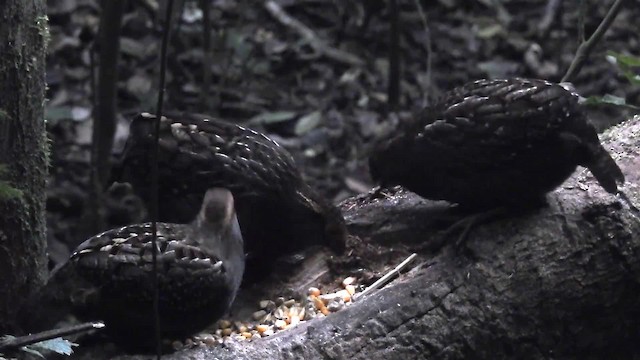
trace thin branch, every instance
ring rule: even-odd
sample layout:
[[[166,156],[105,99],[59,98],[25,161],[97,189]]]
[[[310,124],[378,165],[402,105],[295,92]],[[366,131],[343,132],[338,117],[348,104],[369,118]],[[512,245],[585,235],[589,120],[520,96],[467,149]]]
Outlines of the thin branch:
[[[357,294],[358,299],[373,291],[382,287],[387,283],[394,277],[399,275],[401,271],[409,265],[409,263],[413,261],[417,256],[417,254],[413,253],[402,262],[393,269],[387,273],[368,287],[362,292]]]
[[[552,26],[556,20],[559,16],[562,3],[562,0],[548,0],[547,4],[546,4],[543,16],[538,25],[538,33],[541,39],[546,39]]]
[[[94,61],[92,50],[90,54],[92,69],[91,82],[92,80],[93,119],[89,189],[90,194],[86,205],[89,210],[83,215],[83,229],[88,234],[94,234],[102,230],[104,226],[101,211],[104,197],[103,190],[109,179],[110,165],[110,158],[112,150],[116,125],[118,63],[121,26],[125,2],[124,0],[105,0],[101,2],[102,9],[97,40],[99,51],[98,81],[96,86],[93,70]]]
[[[0,351],[13,350],[21,347],[56,338],[90,331],[104,328],[105,326],[103,322],[89,322],[72,326],[50,330],[24,336],[8,339],[0,342]]]
[[[587,41],[583,42],[579,47],[573,60],[567,72],[561,80],[563,82],[571,82],[584,64],[592,50],[600,40],[614,21],[622,7],[625,0],[616,0],[609,10],[605,17],[594,32]]]
[[[576,45],[580,46],[581,43],[585,42],[585,23],[587,12],[587,1],[585,0],[579,0],[578,17],[578,44]]]
[[[154,131],[154,143],[151,162],[152,166],[152,171],[151,175],[152,179],[151,211],[152,227],[152,276],[154,292],[153,299],[153,306],[155,322],[155,331],[157,359],[160,359],[162,354],[161,333],[161,326],[159,314],[159,287],[157,263],[157,230],[158,208],[159,201],[158,198],[159,187],[158,178],[159,134],[162,115],[165,90],[166,72],[166,58],[171,28],[171,24],[173,5],[173,0],[168,0],[166,9],[165,20],[165,27],[162,40],[160,60],[160,74],[158,100],[156,110],[156,119]]]
[[[398,110],[400,94],[400,29],[399,13],[398,4],[398,0],[389,0],[388,4],[389,8],[390,25],[389,40],[389,51],[388,56],[389,60],[388,69],[388,100],[389,110],[393,112]]]
[[[104,187],[109,178],[109,164],[116,125],[117,91],[118,67],[118,61],[120,46],[120,39],[121,27],[125,4],[125,0],[103,0],[102,5],[102,12],[100,20],[100,31],[98,37],[100,53],[100,63],[98,71],[97,108],[93,129],[93,135],[94,152],[92,158],[92,166],[96,169],[99,183]]]
[[[213,58],[211,42],[211,32],[212,28],[211,21],[211,0],[200,0],[200,6],[203,13],[203,46],[204,58],[202,63],[203,69],[203,76],[202,87],[200,95],[200,101],[202,109],[205,113],[209,113],[210,111],[211,104],[209,100],[209,94],[210,90],[212,73],[211,68],[211,63],[207,60]]]
[[[316,35],[314,31],[284,11],[280,5],[274,1],[266,1],[264,6],[268,12],[282,24],[291,28],[302,36],[316,52],[331,59],[354,66],[360,66],[364,65],[364,61],[355,55],[349,53],[329,46]]]
[[[95,120],[97,107],[98,101],[96,71],[97,66],[96,61],[96,41],[94,40],[91,45],[89,50],[90,70],[90,84],[91,98],[93,113],[92,115]],[[99,26],[98,33],[100,33],[100,24]]]
[[[426,39],[425,38],[427,52],[426,75],[425,94],[423,94],[423,104],[429,105],[431,102],[433,94],[432,91],[432,73],[433,53],[432,45],[430,29],[428,25],[427,17],[421,4],[419,0],[415,0],[415,4],[421,19],[424,28]]]

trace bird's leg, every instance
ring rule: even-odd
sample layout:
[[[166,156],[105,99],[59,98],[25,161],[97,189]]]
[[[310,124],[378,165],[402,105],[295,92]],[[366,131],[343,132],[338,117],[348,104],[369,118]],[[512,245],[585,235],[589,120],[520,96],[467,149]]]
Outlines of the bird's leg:
[[[466,241],[472,229],[476,226],[489,223],[498,220],[513,216],[523,215],[548,205],[545,195],[535,195],[519,199],[517,204],[506,205],[498,206],[475,212],[465,216],[444,230],[442,235],[443,239],[453,236],[456,232],[460,232],[455,244],[455,248],[462,253],[470,253],[469,249],[466,245]]]
[[[442,236],[444,238],[452,237],[454,234],[459,233],[454,245],[457,250],[462,253],[469,253],[469,249],[466,245],[466,241],[472,229],[476,226],[500,219],[507,216],[509,212],[507,207],[498,207],[491,209],[469,215],[468,215],[457,221],[443,231]]]

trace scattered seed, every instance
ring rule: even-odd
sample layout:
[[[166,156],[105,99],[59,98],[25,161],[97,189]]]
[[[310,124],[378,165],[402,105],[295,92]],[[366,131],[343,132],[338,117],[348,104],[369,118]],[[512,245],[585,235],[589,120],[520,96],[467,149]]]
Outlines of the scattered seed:
[[[299,308],[295,306],[293,307],[291,307],[289,311],[289,317],[298,317],[299,312]]]
[[[231,321],[227,320],[220,320],[218,324],[218,327],[221,329],[225,329],[231,327],[232,324]]]
[[[260,310],[255,312],[254,312],[252,316],[254,320],[259,320],[266,315],[267,315],[267,312],[264,310]]]
[[[313,297],[313,300],[316,307],[323,315],[328,315],[329,313],[328,309],[327,309],[325,304],[324,301],[317,297]]]
[[[313,304],[315,305],[316,309],[319,309],[324,306],[324,302],[318,297],[314,296],[310,296],[310,298]]]
[[[199,333],[193,337],[194,339],[195,340],[202,341],[204,338],[212,336],[210,333]]]
[[[259,304],[260,308],[269,311],[273,311],[276,307],[276,305],[274,301],[268,300],[263,300],[259,302]]]
[[[265,324],[261,324],[256,326],[256,330],[260,333],[264,333],[265,331],[269,330],[269,326]]]
[[[286,328],[287,324],[284,320],[278,319],[280,320],[276,320],[274,324],[277,328],[281,330],[285,328]]]
[[[351,296],[347,290],[341,290],[336,293],[344,302],[348,302],[351,301]]]
[[[304,320],[308,320],[312,319],[316,316],[316,312],[317,308],[315,306],[313,299],[308,299],[306,306],[305,315],[305,316]]]
[[[325,305],[327,304],[336,298],[340,297],[342,296],[337,293],[332,293],[328,294],[324,294],[319,296],[318,298],[323,301]]]
[[[347,285],[346,284],[345,289],[350,295],[354,295],[356,291],[356,290],[355,286],[351,285]]]
[[[258,302],[260,310],[253,312],[252,317],[255,322],[248,322],[232,321],[224,319],[219,321],[206,332],[200,333],[182,342],[176,341],[169,343],[176,350],[186,347],[201,346],[212,346],[223,342],[223,338],[229,338],[243,340],[266,337],[291,327],[297,326],[300,322],[318,317],[324,317],[349,305],[352,300],[352,296],[356,293],[355,277],[347,277],[342,282],[342,289],[332,293],[324,294],[316,287],[310,287],[306,298],[295,300],[298,298],[288,299],[282,297],[272,300],[265,299]]]
[[[347,288],[346,287],[354,284],[356,280],[356,278],[354,277],[346,277],[342,282],[343,287]]]
[[[204,337],[203,340],[204,344],[209,345],[207,346],[212,346],[217,344],[219,342],[212,336],[206,336],[208,337]]]
[[[318,288],[314,287],[310,287],[308,290],[308,295],[319,296],[320,294],[320,290]]]

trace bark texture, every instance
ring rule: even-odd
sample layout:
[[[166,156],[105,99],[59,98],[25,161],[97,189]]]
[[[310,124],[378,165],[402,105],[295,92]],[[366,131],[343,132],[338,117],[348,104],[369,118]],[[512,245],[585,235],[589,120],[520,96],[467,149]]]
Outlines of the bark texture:
[[[435,246],[439,225],[435,218],[449,212],[443,204],[426,201],[402,191],[390,197],[372,198],[371,194],[351,199],[342,204],[351,234],[379,242],[425,244],[420,260],[421,265],[383,289],[361,299],[341,312],[302,324],[293,329],[268,338],[245,342],[230,341],[221,346],[196,348],[169,355],[166,359],[516,359],[553,359],[638,358],[640,352],[640,214],[615,197],[606,193],[587,171],[581,169],[560,188],[548,196],[550,206],[527,215],[518,215],[475,228],[466,242],[474,257],[461,256],[448,241],[441,247]],[[624,190],[636,204],[640,204],[640,119],[636,118],[604,134],[606,145],[628,178]]]
[[[5,0],[0,3],[0,77],[0,163],[6,170],[2,176],[3,183],[21,191],[21,197],[0,197],[0,334],[11,331],[14,315],[22,300],[44,282],[46,273],[44,204],[45,194],[45,180],[47,172],[47,146],[43,110],[45,83],[45,54],[48,31],[45,0]]]

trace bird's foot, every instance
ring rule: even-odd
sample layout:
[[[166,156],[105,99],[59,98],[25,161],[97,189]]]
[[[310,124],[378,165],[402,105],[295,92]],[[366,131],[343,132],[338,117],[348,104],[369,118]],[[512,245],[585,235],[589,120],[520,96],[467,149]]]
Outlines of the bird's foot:
[[[472,257],[474,257],[473,251],[467,246],[467,240],[472,229],[476,226],[500,219],[508,214],[507,208],[502,207],[492,209],[468,215],[457,221],[442,232],[442,238],[445,239],[453,237],[457,234],[456,240],[454,244],[454,248],[457,253]]]

